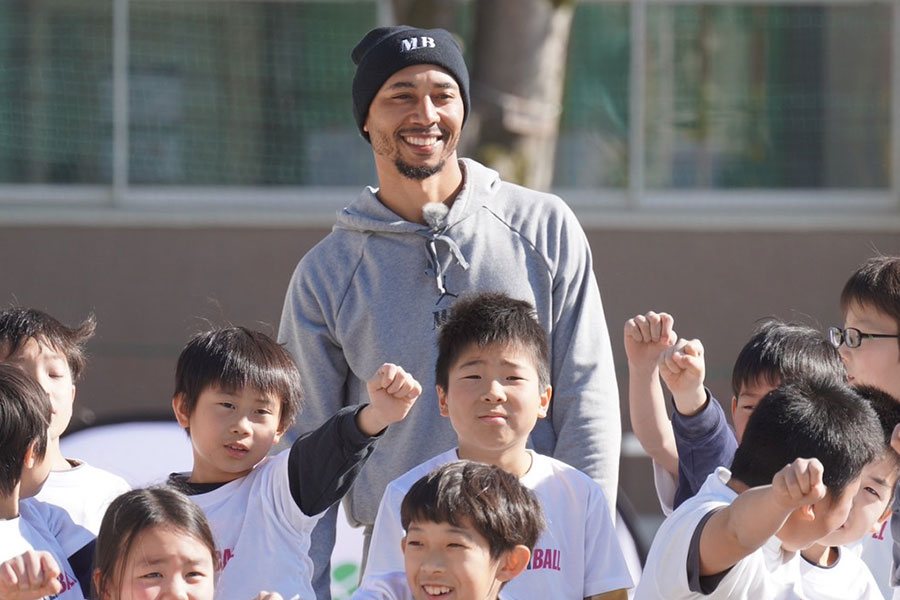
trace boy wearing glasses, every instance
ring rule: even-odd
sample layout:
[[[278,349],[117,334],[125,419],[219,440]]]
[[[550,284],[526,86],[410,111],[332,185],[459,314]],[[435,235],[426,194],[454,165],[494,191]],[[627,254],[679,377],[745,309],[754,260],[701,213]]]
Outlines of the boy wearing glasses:
[[[895,398],[900,398],[900,256],[880,256],[869,259],[852,274],[841,292],[840,307],[844,317],[844,328],[831,327],[829,331],[830,341],[838,348],[852,383],[869,385],[888,393]],[[862,557],[883,589],[889,576],[891,585],[895,587],[893,599],[900,600],[900,557],[900,516],[900,501],[895,493],[890,527],[864,539],[862,546]],[[888,546],[893,546],[893,567],[889,561]]]
[[[900,257],[881,256],[869,259],[852,275],[843,288],[840,299],[840,305],[844,318],[844,328],[832,327],[829,331],[831,341],[839,349],[852,383],[872,385],[896,397],[900,397]]]

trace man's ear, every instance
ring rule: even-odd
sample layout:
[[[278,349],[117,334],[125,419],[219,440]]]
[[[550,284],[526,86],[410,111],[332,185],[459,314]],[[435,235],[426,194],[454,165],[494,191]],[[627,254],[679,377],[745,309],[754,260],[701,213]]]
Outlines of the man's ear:
[[[176,394],[173,398],[173,409],[176,419],[180,426],[187,430],[189,429],[190,419],[190,412],[188,409],[186,399],[184,398],[184,394]]]
[[[538,416],[540,418],[545,418],[548,414],[550,402],[552,397],[552,386],[548,385],[544,392],[541,396],[540,401]]]
[[[401,540],[401,550],[405,555],[406,546],[406,542],[407,540],[405,535]]]
[[[449,417],[449,410],[447,404],[447,395],[445,391],[441,385],[435,385],[439,403],[439,407],[441,416],[445,417]]]
[[[527,567],[531,556],[530,550],[524,545],[517,545],[502,555],[496,577],[500,581],[505,583],[517,576]]]
[[[731,403],[732,423],[734,423],[734,421],[737,409],[737,400],[736,396],[733,396],[732,399]]]

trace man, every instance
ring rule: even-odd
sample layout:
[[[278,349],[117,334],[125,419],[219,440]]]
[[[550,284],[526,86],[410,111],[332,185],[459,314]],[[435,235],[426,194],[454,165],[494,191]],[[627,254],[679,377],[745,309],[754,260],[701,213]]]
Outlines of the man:
[[[615,503],[621,433],[617,389],[609,340],[587,240],[573,213],[559,198],[499,181],[497,173],[469,159],[458,159],[456,149],[469,109],[469,77],[459,46],[448,32],[402,26],[378,28],[368,33],[351,53],[357,70],[353,83],[354,115],[361,134],[372,146],[380,187],[366,188],[354,202],[340,213],[333,231],[300,261],[287,291],[279,336],[297,361],[305,392],[305,405],[297,422],[301,433],[314,428],[343,406],[366,401],[365,382],[385,360],[400,364],[423,384],[424,394],[404,423],[386,432],[347,498],[347,516],[370,530],[386,484],[422,461],[455,446],[454,430],[440,416],[434,383],[437,329],[456,298],[465,293],[495,290],[532,303],[551,340],[553,398],[548,416],[532,431],[533,448],[578,467],[600,482],[612,508]],[[316,583],[318,598],[329,598],[327,564],[334,536],[332,518],[319,525],[311,547],[320,577]]]

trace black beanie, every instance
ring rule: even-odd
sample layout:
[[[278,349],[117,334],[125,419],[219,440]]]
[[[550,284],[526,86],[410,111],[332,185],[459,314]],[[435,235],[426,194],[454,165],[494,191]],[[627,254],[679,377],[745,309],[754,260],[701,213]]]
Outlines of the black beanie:
[[[460,46],[449,32],[443,29],[420,29],[408,26],[378,27],[367,33],[352,51],[351,57],[357,68],[352,84],[353,112],[360,132],[367,141],[370,137],[363,129],[371,102],[385,81],[398,71],[411,65],[424,64],[433,64],[447,71],[456,81],[460,89],[464,108],[464,124],[469,114],[469,77]]]

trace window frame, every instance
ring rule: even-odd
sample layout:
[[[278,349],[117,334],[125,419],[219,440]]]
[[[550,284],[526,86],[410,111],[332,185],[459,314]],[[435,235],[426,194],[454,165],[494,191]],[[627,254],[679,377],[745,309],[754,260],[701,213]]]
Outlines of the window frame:
[[[630,63],[629,67],[628,184],[626,188],[555,189],[587,223],[617,224],[621,226],[694,226],[724,227],[736,225],[778,226],[781,222],[794,226],[828,228],[843,226],[900,230],[900,3],[889,0],[630,0]],[[888,189],[716,189],[704,188],[652,189],[645,186],[646,130],[647,10],[655,6],[694,5],[742,5],[861,6],[873,3],[890,5],[892,16],[890,135],[891,167]],[[182,216],[194,223],[303,223],[323,225],[334,221],[334,212],[352,200],[360,190],[343,186],[181,186],[128,184],[129,113],[128,102],[129,0],[113,0],[113,90],[112,183],[107,185],[0,184],[1,221],[46,223],[48,213],[55,214],[53,221],[82,220],[76,209],[86,209],[100,220],[120,223],[156,221],[165,224]],[[394,22],[390,0],[375,0],[378,24]],[[626,4],[629,0],[580,0],[586,4]],[[310,0],[252,0],[256,1],[303,2]],[[103,210],[117,213],[102,217]]]

